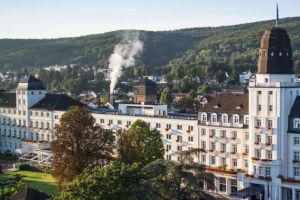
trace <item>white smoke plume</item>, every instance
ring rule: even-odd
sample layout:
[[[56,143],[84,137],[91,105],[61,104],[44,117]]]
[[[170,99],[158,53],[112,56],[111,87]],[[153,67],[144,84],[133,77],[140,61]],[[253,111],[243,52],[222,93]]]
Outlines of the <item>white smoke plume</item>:
[[[122,74],[122,72],[123,68],[127,68],[131,66],[135,65],[135,57],[140,54],[143,50],[143,43],[139,38],[139,32],[137,31],[125,31],[123,35],[121,42],[117,44],[114,48],[114,50],[109,59],[109,69],[111,69],[110,78],[111,81],[110,86],[110,95],[111,93],[112,95],[118,80]]]

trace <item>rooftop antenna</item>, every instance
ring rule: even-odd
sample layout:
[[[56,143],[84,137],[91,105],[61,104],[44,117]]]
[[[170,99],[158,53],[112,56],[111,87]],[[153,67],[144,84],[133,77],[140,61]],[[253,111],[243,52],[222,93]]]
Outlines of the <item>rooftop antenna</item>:
[[[279,14],[278,5],[276,2],[276,27],[278,27],[279,18]]]

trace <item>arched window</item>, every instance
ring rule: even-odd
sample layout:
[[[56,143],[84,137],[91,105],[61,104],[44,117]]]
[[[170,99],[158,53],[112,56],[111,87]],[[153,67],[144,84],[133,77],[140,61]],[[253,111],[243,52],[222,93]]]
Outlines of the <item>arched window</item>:
[[[238,115],[234,115],[233,118],[233,123],[235,124],[239,123],[239,116]]]
[[[222,117],[222,123],[227,124],[228,122],[228,115],[227,114],[223,114]]]
[[[293,123],[293,127],[297,129],[300,129],[300,118],[294,118]]]
[[[217,114],[213,113],[215,114],[212,114],[211,119],[212,123],[216,123],[217,121]]]

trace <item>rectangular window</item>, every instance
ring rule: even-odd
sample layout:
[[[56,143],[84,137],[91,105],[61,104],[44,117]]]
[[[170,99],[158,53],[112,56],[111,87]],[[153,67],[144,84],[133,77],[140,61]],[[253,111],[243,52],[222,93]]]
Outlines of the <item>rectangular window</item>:
[[[272,136],[267,136],[267,142],[268,144],[272,144]]]
[[[226,138],[226,130],[221,130],[221,136],[222,138]]]
[[[259,166],[259,174],[262,175],[263,175],[263,167]]]
[[[201,147],[202,149],[206,149],[206,142],[205,141],[201,141]]]
[[[231,185],[231,192],[236,192],[237,190],[237,180],[235,179],[230,179]]]
[[[300,137],[294,137],[294,145],[300,145]]]
[[[118,125],[122,125],[122,121],[120,120],[117,121]]]
[[[170,140],[171,138],[171,134],[167,134],[166,137],[166,138]]]
[[[221,143],[221,151],[225,152],[226,150],[226,144],[225,143]]]
[[[261,127],[261,120],[259,119],[256,120],[256,125],[259,127]]]
[[[267,128],[272,128],[273,126],[272,120],[268,120],[267,123]]]
[[[182,125],[177,125],[177,129],[180,130],[182,130]]]
[[[171,160],[171,155],[167,155],[166,158],[166,160]]]
[[[201,160],[202,164],[205,164],[206,162],[206,156],[205,155],[201,155]]]
[[[215,143],[213,142],[211,142],[211,150],[213,150],[214,152],[215,148]]]
[[[109,120],[109,124],[112,125],[113,124],[113,120]]]
[[[221,165],[225,166],[226,164],[226,158],[222,157],[221,158]]]
[[[255,154],[256,158],[261,158],[261,151],[259,149],[255,149]]]
[[[182,142],[182,136],[179,136],[178,134],[176,142]]]
[[[249,132],[246,132],[245,135],[245,139],[248,140],[249,138]]]
[[[201,135],[204,136],[206,135],[206,129],[203,129],[202,127],[201,131]]]
[[[232,145],[232,152],[235,153],[237,152],[237,145]]]
[[[171,150],[171,145],[166,145],[166,149],[169,150]]]
[[[265,174],[266,176],[270,176],[271,174],[271,168],[269,167],[265,167]]]
[[[193,142],[193,136],[189,136],[188,139],[189,142]]]
[[[299,167],[294,167],[294,176],[299,176]]]
[[[100,119],[100,123],[104,124],[104,119]]]
[[[201,120],[202,122],[206,122],[207,120],[207,115],[206,114],[202,114]]]
[[[269,105],[269,112],[272,112],[273,110],[273,106],[271,105]]]
[[[166,124],[166,129],[171,129],[171,124]]]
[[[272,151],[270,150],[266,150],[267,155],[267,159],[272,159]]]
[[[237,159],[232,159],[232,165],[235,167],[237,167]]]
[[[156,123],[156,127],[158,130],[161,126],[161,124],[160,123]]]
[[[182,146],[177,146],[177,151],[182,151]]]
[[[222,177],[219,178],[220,184],[220,191],[222,192],[226,192],[226,178]]]
[[[300,152],[298,151],[294,151],[293,158],[294,161],[299,161],[300,159]]]
[[[211,164],[214,165],[215,165],[215,156],[211,156]]]
[[[258,111],[261,111],[262,108],[261,105],[258,105]]]

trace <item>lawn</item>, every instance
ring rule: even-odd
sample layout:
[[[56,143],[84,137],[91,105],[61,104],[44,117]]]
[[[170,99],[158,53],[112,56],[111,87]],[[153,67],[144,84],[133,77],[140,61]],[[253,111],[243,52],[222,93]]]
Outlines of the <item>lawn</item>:
[[[14,178],[14,175],[18,174],[25,177],[24,178],[25,182],[26,182],[33,188],[38,189],[38,190],[46,193],[52,196],[57,194],[58,192],[59,191],[54,178],[53,178],[51,174],[42,172],[22,171],[17,171],[15,172],[7,172],[4,174],[0,175],[0,181],[9,179]]]

